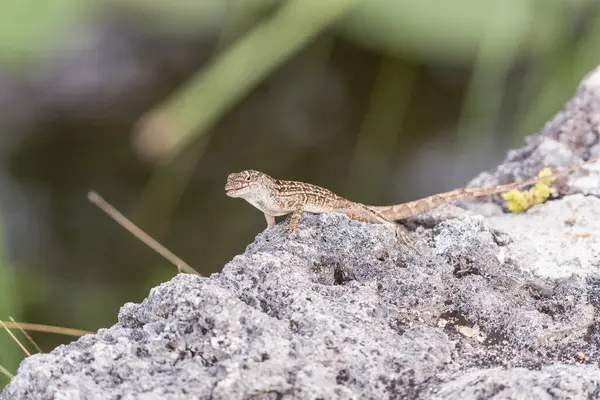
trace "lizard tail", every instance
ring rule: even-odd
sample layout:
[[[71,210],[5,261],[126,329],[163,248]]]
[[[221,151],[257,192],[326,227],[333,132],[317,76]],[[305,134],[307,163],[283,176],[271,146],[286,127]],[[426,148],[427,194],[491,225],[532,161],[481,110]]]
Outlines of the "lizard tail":
[[[525,181],[481,188],[463,188],[430,196],[410,202],[397,205],[387,206],[370,206],[370,208],[378,212],[390,220],[398,220],[414,216],[432,209],[443,204],[454,201],[502,193],[515,189],[530,185],[570,173],[590,163],[600,160],[600,156],[596,156],[588,160],[561,171],[545,176],[536,177]]]

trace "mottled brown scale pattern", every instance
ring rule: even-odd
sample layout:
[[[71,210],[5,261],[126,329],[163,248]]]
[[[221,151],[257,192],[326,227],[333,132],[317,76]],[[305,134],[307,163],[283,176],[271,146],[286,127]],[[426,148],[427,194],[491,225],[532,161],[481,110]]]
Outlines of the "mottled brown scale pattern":
[[[268,225],[274,224],[274,217],[292,213],[290,223],[291,229],[296,227],[303,212],[321,213],[326,212],[340,212],[346,214],[349,218],[365,222],[387,224],[397,229],[397,225],[375,210],[362,204],[350,201],[322,187],[306,183],[294,181],[276,180],[265,174],[254,170],[249,170],[232,174],[228,177],[225,189],[228,196],[235,197],[241,197],[262,211],[265,215]]]
[[[297,206],[312,205],[316,207],[329,209],[345,207],[353,203],[345,199],[328,190],[315,185],[300,182],[290,181],[276,181],[277,192],[276,196],[292,204],[296,204]]]

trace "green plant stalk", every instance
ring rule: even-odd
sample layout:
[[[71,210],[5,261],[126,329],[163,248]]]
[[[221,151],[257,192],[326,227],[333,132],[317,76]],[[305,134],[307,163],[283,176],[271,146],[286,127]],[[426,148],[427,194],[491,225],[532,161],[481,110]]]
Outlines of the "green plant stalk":
[[[351,159],[346,180],[346,194],[357,198],[361,195],[360,191],[364,191],[371,197],[363,200],[371,204],[381,201],[389,174],[393,164],[396,148],[402,134],[402,128],[415,83],[418,70],[418,66],[405,63],[391,57],[383,56],[378,76],[374,84],[370,99]],[[361,182],[360,189],[355,183]]]
[[[322,31],[354,7],[358,0],[289,0],[281,5],[273,17],[251,31],[216,58],[212,64],[192,78],[184,88],[174,94],[148,116],[148,124],[143,124],[142,129],[156,129],[154,122],[160,125],[160,121],[168,121],[169,125],[160,127],[159,135],[176,135],[168,140],[170,146],[166,162],[170,160],[198,136],[207,130],[212,124],[270,73]],[[173,130],[167,133],[163,129]]]
[[[527,55],[529,65],[522,79],[523,84],[515,109],[519,111],[516,117],[516,128],[513,133],[512,143],[517,145],[521,144],[526,136],[541,129],[546,122],[562,107],[572,94],[572,90],[580,81],[573,82],[569,79],[566,85],[565,75],[569,75],[572,67],[576,41],[568,18],[564,18],[564,4],[550,1],[536,8],[536,16],[532,21],[530,34],[533,51]]]
[[[511,66],[518,55],[519,42],[515,40],[507,40],[502,30],[506,19],[512,18],[510,10],[498,5],[493,16],[489,22],[487,30],[481,38],[479,50],[474,60],[473,72],[467,90],[457,130],[457,138],[454,144],[454,150],[456,154],[467,153],[482,142],[491,140],[501,112],[502,102],[505,93],[504,89]],[[519,34],[515,34],[515,38],[521,37]]]
[[[552,70],[543,74],[536,69],[532,68],[533,73],[544,76],[544,80],[540,81],[537,77],[528,77],[523,81],[533,88],[527,88],[528,92],[538,89],[532,99],[523,100],[524,106],[520,108],[525,110],[519,122],[519,128],[516,132],[515,143],[530,133],[544,128],[544,124],[563,107],[565,102],[570,100],[574,93],[579,87],[582,77],[596,68],[600,60],[597,49],[600,44],[600,14],[590,20],[590,28],[585,36],[578,39],[568,35],[564,24],[559,25],[561,9],[557,9],[554,14],[548,16],[552,24],[549,29],[558,30],[557,38],[553,40],[554,47],[551,54],[552,62],[548,61],[549,57],[541,58],[547,65],[556,65]]]

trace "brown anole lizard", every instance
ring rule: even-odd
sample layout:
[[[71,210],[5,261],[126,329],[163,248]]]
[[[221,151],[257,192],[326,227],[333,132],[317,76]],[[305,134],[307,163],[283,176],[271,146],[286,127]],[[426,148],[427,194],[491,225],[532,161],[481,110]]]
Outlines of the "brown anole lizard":
[[[598,156],[548,176],[535,177],[522,182],[479,188],[464,188],[437,194],[407,203],[388,206],[370,206],[348,200],[324,188],[308,183],[275,179],[264,173],[254,170],[247,170],[229,175],[225,186],[225,192],[230,197],[241,197],[264,213],[268,226],[274,225],[276,216],[292,214],[287,228],[293,231],[297,229],[303,212],[319,213],[332,212],[345,213],[350,219],[371,223],[386,224],[393,228],[396,234],[401,236],[405,242],[409,242],[404,233],[394,221],[417,215],[449,202],[500,193],[530,185],[575,171],[587,164],[600,160]]]

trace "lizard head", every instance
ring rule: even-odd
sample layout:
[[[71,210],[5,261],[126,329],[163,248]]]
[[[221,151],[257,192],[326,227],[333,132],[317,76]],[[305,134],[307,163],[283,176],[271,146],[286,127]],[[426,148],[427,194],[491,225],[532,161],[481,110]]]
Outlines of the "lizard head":
[[[228,176],[225,188],[226,195],[230,197],[238,197],[247,198],[259,195],[262,192],[272,186],[274,179],[259,171],[253,170],[246,170],[237,173],[233,173]]]

